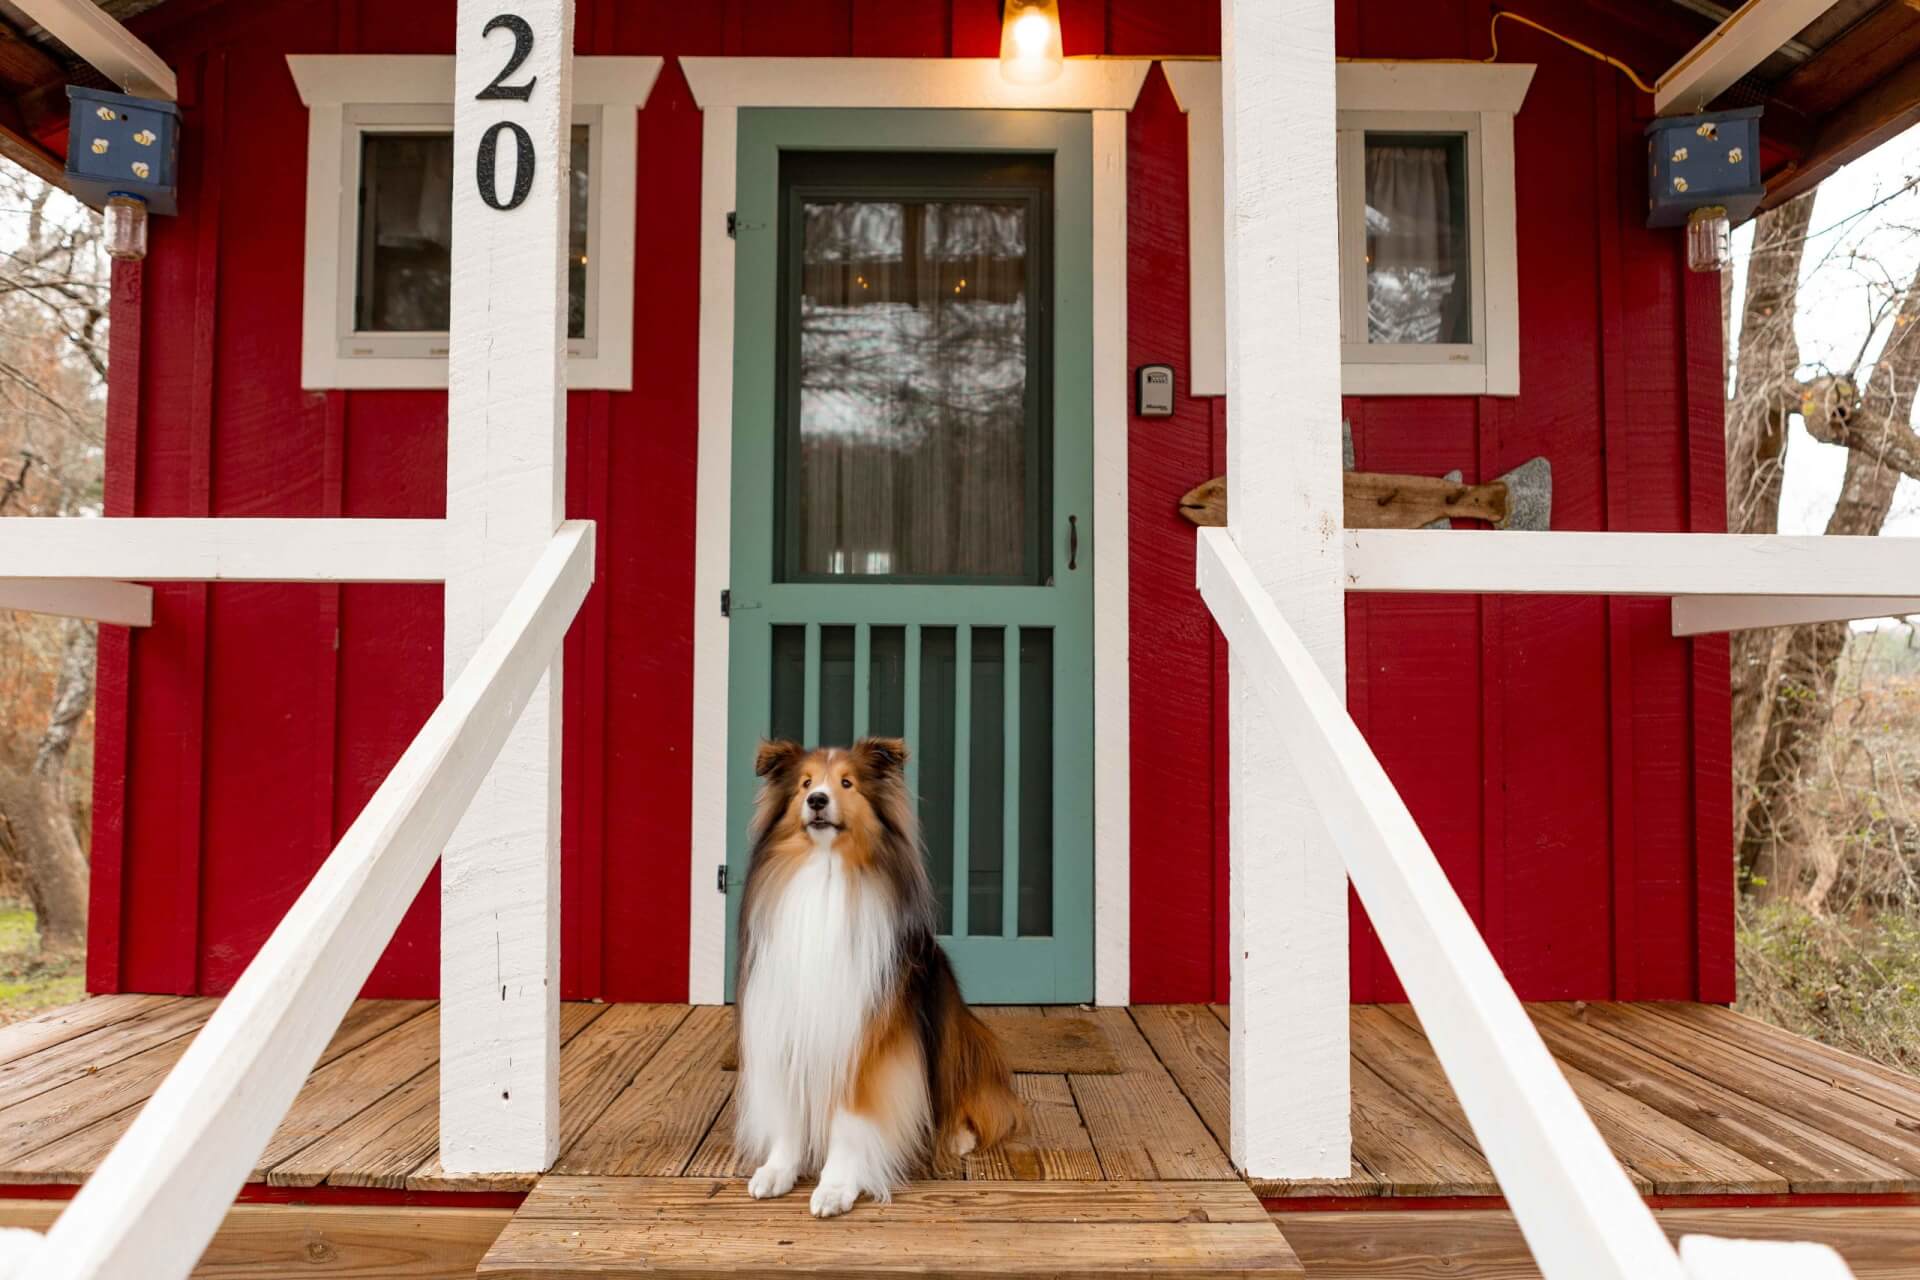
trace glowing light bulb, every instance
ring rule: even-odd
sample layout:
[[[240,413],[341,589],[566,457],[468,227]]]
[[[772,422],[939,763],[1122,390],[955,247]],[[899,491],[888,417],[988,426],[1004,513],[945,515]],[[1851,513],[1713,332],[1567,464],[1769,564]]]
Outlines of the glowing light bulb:
[[[1063,68],[1063,48],[1057,0],[1006,0],[1000,56],[1002,74],[1009,81],[1021,84],[1043,84],[1058,78]]]

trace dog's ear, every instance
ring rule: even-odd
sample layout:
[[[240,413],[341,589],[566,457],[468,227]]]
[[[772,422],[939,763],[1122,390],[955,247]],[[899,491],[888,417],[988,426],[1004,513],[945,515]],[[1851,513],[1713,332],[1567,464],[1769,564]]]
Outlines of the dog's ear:
[[[770,778],[786,773],[796,766],[806,753],[800,744],[786,740],[763,740],[759,746],[755,763],[755,775],[764,778]]]
[[[876,778],[900,773],[910,755],[904,739],[893,738],[869,737],[856,742],[851,752],[861,763],[864,770]]]

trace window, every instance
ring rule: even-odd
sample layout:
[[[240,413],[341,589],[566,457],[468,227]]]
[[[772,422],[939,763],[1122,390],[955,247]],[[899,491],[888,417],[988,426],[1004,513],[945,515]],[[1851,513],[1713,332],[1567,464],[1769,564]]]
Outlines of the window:
[[[1512,119],[1530,78],[1531,67],[1436,64],[1344,64],[1339,68],[1337,158],[1343,389],[1349,394],[1518,394],[1518,341]]]
[[[1335,66],[1343,390],[1348,394],[1517,394],[1519,378],[1513,123],[1534,72],[1532,65],[1355,61]],[[1210,62],[1170,62],[1164,70],[1188,122],[1192,393],[1212,396],[1226,392],[1223,175],[1220,67]]]
[[[447,354],[451,276],[451,218],[454,169],[450,112],[444,109],[354,108],[347,112],[350,181],[344,187],[354,197],[356,225],[349,254],[342,255],[337,344],[340,357],[444,358]],[[596,355],[597,278],[589,271],[595,227],[592,175],[593,123],[577,111],[571,137],[568,272],[569,296],[568,352],[575,357]],[[403,115],[411,120],[446,117],[436,128],[394,120]]]
[[[1341,319],[1344,365],[1423,365],[1485,370],[1488,361],[1478,117],[1467,114],[1342,112],[1337,153],[1340,173]]]
[[[310,114],[302,385],[308,388],[445,387],[452,266],[451,217],[454,173],[450,57],[343,57],[295,55],[288,61]],[[575,60],[575,109],[569,157],[571,175],[567,261],[569,386],[625,389],[631,386],[636,111],[646,98],[659,66],[657,58],[579,58]]]
[[[1050,156],[876,152],[789,152],[781,160],[781,357],[790,375],[780,400],[779,575],[786,581],[1044,582],[1050,575],[1047,456],[1049,446],[1052,164]]]

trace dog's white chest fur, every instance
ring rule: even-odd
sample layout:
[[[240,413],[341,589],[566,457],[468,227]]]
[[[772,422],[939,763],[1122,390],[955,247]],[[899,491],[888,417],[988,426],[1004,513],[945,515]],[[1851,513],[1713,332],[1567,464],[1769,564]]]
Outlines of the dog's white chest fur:
[[[742,992],[740,1138],[754,1151],[765,1152],[783,1135],[804,1131],[802,1163],[810,1167],[824,1157],[834,1108],[845,1098],[869,1017],[891,980],[895,957],[894,923],[881,894],[852,876],[831,847],[816,847],[773,899],[759,903],[751,923],[746,990]]]

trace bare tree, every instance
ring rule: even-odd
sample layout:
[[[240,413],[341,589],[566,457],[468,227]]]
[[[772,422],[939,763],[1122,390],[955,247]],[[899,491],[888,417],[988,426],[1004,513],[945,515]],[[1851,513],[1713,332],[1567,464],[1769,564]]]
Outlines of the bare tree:
[[[1813,438],[1848,448],[1844,482],[1824,530],[1831,535],[1872,536],[1882,531],[1902,473],[1920,477],[1920,443],[1909,426],[1920,381],[1920,273],[1884,292],[1870,319],[1868,340],[1846,372],[1803,380],[1799,347],[1793,333],[1813,198],[1803,197],[1763,216],[1756,233],[1734,388],[1728,411],[1729,521],[1740,532],[1777,532],[1790,414],[1799,412]],[[1821,753],[1832,718],[1835,681],[1850,629],[1844,622],[1738,634],[1734,643],[1735,768],[1740,781],[1739,862],[1745,884],[1780,893],[1796,892],[1802,857],[1821,837],[1806,826],[1798,796]],[[1875,335],[1886,334],[1876,360],[1864,359]]]
[[[0,515],[68,516],[99,510],[103,467],[108,279],[96,218],[32,176],[0,165],[0,224],[18,228],[12,245],[0,251]],[[90,752],[74,750],[87,739],[93,699],[96,633],[90,624],[0,612],[0,843],[12,864],[10,879],[23,883],[36,909],[43,947],[67,952],[85,945],[88,859],[74,811],[84,792],[69,785],[71,774],[90,774]]]

